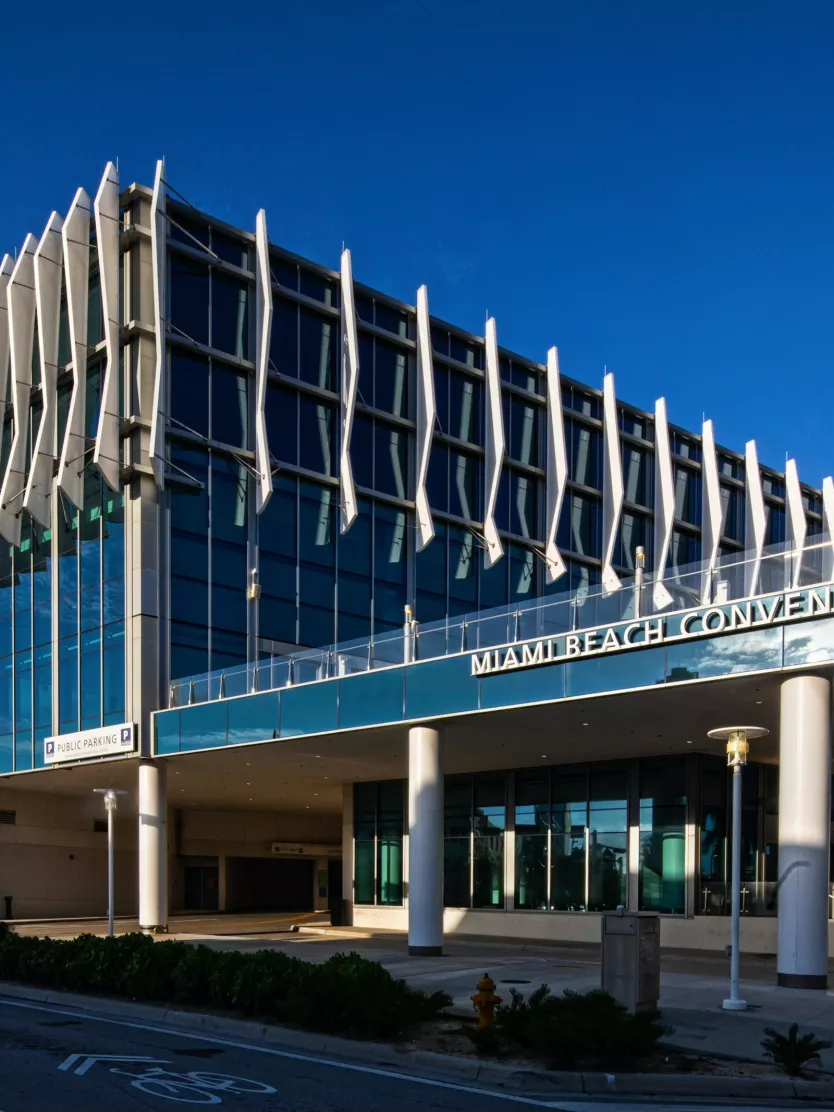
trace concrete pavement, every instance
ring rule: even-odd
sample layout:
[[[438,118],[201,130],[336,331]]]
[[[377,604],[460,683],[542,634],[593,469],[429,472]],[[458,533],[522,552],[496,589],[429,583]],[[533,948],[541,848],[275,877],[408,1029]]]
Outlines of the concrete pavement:
[[[261,913],[248,915],[181,916],[171,919],[171,934],[183,940],[199,942],[218,949],[256,950],[266,948],[280,950],[319,963],[335,953],[353,950],[384,965],[395,976],[429,992],[441,989],[453,996],[455,1013],[472,1017],[471,996],[480,977],[487,971],[496,980],[498,993],[508,999],[512,987],[526,995],[544,983],[556,994],[567,988],[585,992],[600,985],[599,946],[524,946],[447,938],[442,958],[409,957],[404,935],[330,928],[325,914],[313,917]],[[676,1029],[670,1043],[701,1054],[762,1060],[761,1041],[765,1025],[785,1030],[794,1022],[822,1038],[834,1040],[834,993],[781,988],[776,985],[775,958],[748,956],[742,957],[742,994],[751,1007],[744,1013],[725,1013],[720,1007],[728,989],[729,962],[722,954],[677,951],[662,954],[660,1007]],[[90,929],[103,934],[105,922],[83,924],[61,923],[20,925],[20,932],[65,937]],[[834,1073],[834,1050],[822,1052],[823,1068]],[[116,929],[136,929],[134,924],[123,922]]]

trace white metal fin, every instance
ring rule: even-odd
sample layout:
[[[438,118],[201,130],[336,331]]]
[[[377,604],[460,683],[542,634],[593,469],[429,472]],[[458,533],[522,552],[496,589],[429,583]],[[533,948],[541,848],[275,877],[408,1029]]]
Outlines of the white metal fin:
[[[119,175],[114,163],[108,162],[94,202],[94,211],[106,350],[106,362],[102,385],[98,425],[93,456],[93,460],[110,489],[118,490],[120,485],[120,443],[119,364],[120,351],[119,292],[119,244],[120,226],[119,203]]]
[[[759,586],[759,574],[764,545],[767,522],[762,483],[755,439],[747,442],[745,450],[745,469],[747,510],[745,532],[745,548],[747,553],[754,551],[754,559],[745,565],[745,589],[748,596],[757,593]]]
[[[792,586],[796,589],[799,585],[807,533],[807,523],[796,461],[791,459],[786,462],[785,478],[786,482],[787,523],[788,538],[793,544],[793,567]]]
[[[163,489],[165,480],[165,453],[166,445],[164,408],[166,403],[166,379],[165,290],[165,279],[167,230],[166,208],[167,204],[167,192],[164,161],[158,160],[156,169],[151,210],[151,232],[154,300],[154,322],[156,346],[153,401],[149,449],[148,453],[158,488]]]
[[[78,189],[62,228],[64,271],[71,355],[73,370],[73,380],[63,444],[59,446],[60,456],[57,483],[58,487],[78,509],[83,509],[84,487],[83,477],[86,445],[86,378],[90,253],[90,198],[84,189]]]
[[[416,432],[417,472],[415,490],[415,501],[417,521],[417,552],[422,551],[434,537],[435,533],[426,485],[436,414],[433,361],[427,288],[424,284],[417,292],[417,370],[416,393]]]
[[[62,234],[63,220],[56,211],[51,215],[34,256],[34,272],[42,400],[42,412],[36,440],[33,446],[28,480],[23,499],[23,506],[39,524],[46,528],[51,526],[50,510],[57,435],[57,386],[63,251]]]
[[[558,352],[557,347],[551,347],[547,354],[547,448],[546,471],[546,539],[545,546],[546,578],[548,583],[553,583],[565,573],[567,568],[556,542],[560,516],[567,485],[568,469]]]
[[[485,384],[486,392],[485,477],[484,535],[486,542],[484,557],[485,567],[489,568],[504,556],[503,546],[494,519],[505,454],[505,443],[496,324],[494,318],[488,318],[485,332],[486,362]]]
[[[256,514],[262,513],[269,501],[273,491],[272,471],[266,423],[266,401],[270,344],[273,309],[271,274],[269,256],[269,245],[265,210],[260,209],[256,219],[256,345],[257,354],[256,377],[255,433],[256,470],[259,478],[256,487]]]
[[[665,398],[659,398],[655,406],[655,490],[654,535],[655,570],[653,600],[655,609],[664,609],[674,601],[664,582],[673,533],[675,505],[675,490],[670,438]]]
[[[0,262],[0,433],[2,429],[2,422],[6,404],[11,392],[9,382],[9,349],[8,302],[7,289],[14,267],[14,262],[11,256],[6,253]]]
[[[705,569],[702,584],[702,600],[706,606],[712,601],[712,580],[716,569],[723,523],[723,513],[721,501],[721,492],[713,424],[711,420],[705,420],[702,429],[702,562]]]
[[[350,456],[350,445],[358,385],[359,369],[358,340],[355,311],[351,256],[349,250],[343,250],[341,258],[341,406],[342,430],[340,460],[341,505],[341,533],[347,532],[358,514],[356,495]]]
[[[21,499],[26,484],[26,464],[36,307],[34,283],[34,255],[38,245],[38,239],[30,233],[26,238],[22,251],[14,267],[7,289],[9,317],[11,382],[14,431],[9,458],[0,490],[0,533],[11,544],[19,547],[22,533],[21,516],[22,510]]]
[[[607,373],[604,379],[603,405],[604,411],[603,536],[603,558],[601,580],[606,591],[610,593],[622,588],[622,583],[613,566],[614,555],[622,513],[624,489],[614,378],[613,374]]]

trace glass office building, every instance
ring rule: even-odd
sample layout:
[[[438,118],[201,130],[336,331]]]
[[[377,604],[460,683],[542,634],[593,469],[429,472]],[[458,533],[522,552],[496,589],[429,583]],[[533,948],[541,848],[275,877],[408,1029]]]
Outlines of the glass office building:
[[[728,909],[727,774],[719,754],[683,721],[677,730],[650,725],[672,695],[705,715],[698,685],[713,679],[767,709],[752,676],[825,667],[829,644],[821,634],[808,645],[770,612],[771,628],[728,635],[748,600],[829,583],[834,487],[801,484],[793,460],[781,472],[760,464],[755,444],[718,446],[712,422],[690,431],[671,424],[663,398],[647,413],[617,398],[613,374],[587,385],[562,372],[556,349],[524,356],[500,347],[500,315],[478,337],[431,315],[425,286],[407,304],[363,284],[347,250],[334,271],[271,243],[262,210],[251,233],[203,214],[169,186],[160,162],[153,186],[122,186],[110,163],[93,198],[84,190],[0,266],[0,768],[16,791],[57,791],[45,741],[132,724],[136,751],[106,765],[124,777],[132,759],[184,771],[250,753],[302,756],[305,736],[354,747],[356,773],[322,774],[321,792],[344,831],[345,901],[356,921],[405,925],[409,899],[408,723],[448,724],[450,757],[442,793],[442,902],[466,930],[482,912],[515,916],[492,932],[553,931],[517,923],[578,922],[621,905],[684,919],[725,916]],[[616,643],[627,622],[695,611],[704,606],[703,641],[641,650],[500,676],[471,653],[596,628]],[[745,914],[765,919],[778,913],[779,763],[773,747],[762,750],[745,777]],[[185,900],[202,900],[202,875],[224,892],[222,853],[192,854]],[[808,595],[809,615],[821,631],[828,611]],[[332,823],[309,842],[340,840]],[[506,743],[500,724],[513,721],[517,744]],[[395,739],[383,760],[376,737]],[[245,811],[252,796],[227,800]]]

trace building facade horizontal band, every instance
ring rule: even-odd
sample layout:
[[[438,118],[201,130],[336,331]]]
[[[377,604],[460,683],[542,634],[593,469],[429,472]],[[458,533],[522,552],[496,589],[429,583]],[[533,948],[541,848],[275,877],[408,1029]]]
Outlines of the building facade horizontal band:
[[[504,556],[504,550],[494,518],[505,455],[505,442],[496,323],[494,318],[489,318],[486,323],[485,338],[486,364],[485,385],[486,401],[485,461],[484,534],[486,545],[484,560],[485,567],[489,568]]]
[[[26,486],[26,462],[36,307],[34,283],[34,255],[38,245],[37,237],[29,233],[13,270],[7,289],[10,348],[10,393],[12,404],[14,427],[10,453],[0,489],[0,533],[11,545],[20,546],[22,528],[21,517],[22,508],[21,501]]]
[[[557,545],[558,527],[568,480],[568,467],[560,373],[557,347],[551,347],[547,354],[547,394],[546,523],[545,558],[547,583],[553,583],[566,573],[567,567]]]
[[[166,446],[165,442],[166,362],[165,302],[166,292],[167,218],[167,189],[164,162],[160,159],[157,163],[151,209],[151,235],[154,303],[154,322],[156,341],[153,401],[149,450],[149,457],[157,486],[164,489]]]
[[[767,518],[755,439],[747,442],[745,452],[746,519],[745,526],[745,549],[753,554],[753,559],[745,565],[745,579],[746,593],[750,595],[755,594],[758,588],[761,560],[765,543]]]
[[[359,356],[351,257],[350,250],[342,251],[341,262],[341,440],[340,455],[341,513],[341,532],[345,533],[353,523],[358,513],[356,494],[350,455],[350,447],[359,377]]]
[[[106,358],[93,460],[110,489],[118,490],[120,482],[120,441],[119,356],[119,238],[120,226],[119,203],[119,175],[114,163],[108,162],[94,202],[94,211],[106,351]]]
[[[704,570],[701,589],[702,600],[706,605],[712,600],[713,580],[717,564],[720,542],[723,526],[723,513],[716,447],[713,424],[712,420],[704,420],[702,428],[702,558],[704,562]]]
[[[655,406],[655,500],[654,523],[654,574],[653,600],[655,609],[663,609],[672,604],[673,598],[664,583],[673,533],[675,506],[675,489],[670,437],[665,398],[659,398]]]
[[[78,189],[62,228],[64,272],[72,370],[72,385],[63,444],[59,446],[60,455],[57,480],[57,486],[79,510],[83,508],[84,492],[83,476],[86,446],[86,378],[90,253],[90,198],[84,189]]]
[[[57,425],[56,421],[58,362],[63,255],[62,230],[64,221],[56,211],[51,215],[34,256],[34,271],[40,375],[41,379],[42,409],[37,436],[33,448],[28,480],[22,505],[43,528],[49,528],[54,464],[57,453]]]
[[[601,582],[606,591],[611,592],[621,589],[622,583],[613,566],[624,498],[624,488],[614,376],[609,372],[604,379],[603,402],[604,429],[603,444],[603,556]]]
[[[8,286],[14,267],[14,262],[11,256],[6,253],[0,262],[0,428],[1,428],[6,405],[10,395],[9,356],[8,294]],[[0,482],[2,482],[2,475],[0,475]]]
[[[269,255],[269,245],[265,210],[261,209],[257,214],[256,223],[256,356],[255,445],[257,481],[256,490],[256,514],[263,513],[273,493],[272,467],[268,441],[266,419],[266,405],[268,370],[273,311],[272,288]]]
[[[417,523],[417,552],[422,551],[436,535],[427,492],[427,477],[436,416],[436,403],[434,385],[433,358],[427,288],[424,284],[419,288],[417,296],[417,370],[416,393],[416,444],[417,472],[415,490],[415,499]]]

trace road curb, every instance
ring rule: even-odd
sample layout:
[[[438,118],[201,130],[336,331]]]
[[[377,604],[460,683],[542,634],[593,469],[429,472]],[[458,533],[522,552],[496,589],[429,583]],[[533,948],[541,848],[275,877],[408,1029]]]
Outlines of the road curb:
[[[322,1055],[460,1083],[479,1083],[485,1091],[494,1090],[599,1096],[625,1095],[671,1097],[705,1097],[731,1099],[834,1101],[834,1083],[784,1078],[740,1078],[701,1075],[580,1073],[527,1069],[498,1062],[409,1049],[407,1045],[368,1042],[223,1016],[131,1001],[38,988],[0,981],[0,996],[143,1022],[151,1022],[194,1033],[229,1040],[259,1041],[287,1053],[314,1056]]]

